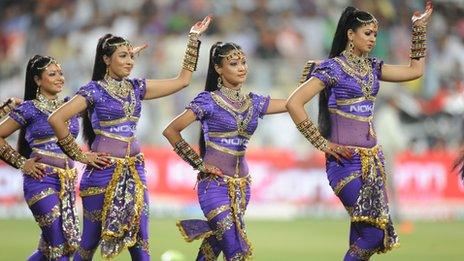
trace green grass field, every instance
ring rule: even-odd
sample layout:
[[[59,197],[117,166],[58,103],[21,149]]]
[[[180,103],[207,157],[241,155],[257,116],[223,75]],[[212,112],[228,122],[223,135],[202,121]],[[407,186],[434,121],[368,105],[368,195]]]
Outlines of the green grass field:
[[[347,247],[347,237],[348,225],[347,221],[324,219],[302,219],[293,221],[251,220],[247,222],[247,230],[254,247],[254,260],[260,261],[283,260],[287,261],[326,260],[341,260]],[[442,261],[463,260],[462,247],[464,239],[464,222],[459,221],[451,222],[436,222],[432,223],[420,222],[414,223],[412,234],[400,234],[401,242],[401,247],[386,254],[373,256],[372,260],[438,260]],[[39,233],[37,225],[31,220],[0,220],[0,260],[8,261],[25,260],[36,246]],[[150,246],[153,260],[161,260],[161,255],[168,250],[174,250],[182,254],[184,258],[174,260],[194,260],[200,242],[187,243],[182,240],[176,228],[174,219],[155,219],[151,219],[150,228],[151,235]],[[128,252],[124,252],[114,260],[130,260]],[[93,260],[102,260],[98,251]]]

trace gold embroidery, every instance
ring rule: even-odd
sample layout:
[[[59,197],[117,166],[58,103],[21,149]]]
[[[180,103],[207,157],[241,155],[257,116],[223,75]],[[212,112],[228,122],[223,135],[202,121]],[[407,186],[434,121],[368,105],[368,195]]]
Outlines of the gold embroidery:
[[[91,250],[84,249],[80,247],[79,248],[77,251],[80,257],[84,260],[92,260],[93,255],[96,249],[97,248],[93,249],[89,249]]]
[[[215,231],[214,230],[214,234],[218,240],[222,240],[223,239],[223,235],[227,230],[231,229],[234,223],[233,217],[231,212],[229,212],[223,219],[219,220],[216,224],[217,227]]]
[[[243,104],[240,108],[236,108],[225,101],[222,97],[217,94],[213,92],[211,92],[211,96],[218,105],[224,109],[228,111],[232,110],[233,111],[237,113],[242,113],[249,109],[252,105],[251,99],[249,95],[247,95],[245,100]]]
[[[356,120],[364,122],[368,122],[372,121],[373,118],[372,115],[367,117],[365,116],[360,116],[349,113],[347,113],[338,109],[334,108],[329,108],[329,112],[332,113],[334,113],[349,119]]]
[[[223,212],[224,212],[230,209],[230,206],[228,205],[223,205],[221,206],[216,208],[210,211],[206,216],[207,220],[209,221],[213,219],[215,217]]]
[[[49,213],[42,215],[34,215],[34,217],[38,224],[42,227],[50,226],[56,219],[60,217],[61,213],[60,212],[60,207],[59,205],[55,205],[51,210]]]
[[[49,247],[49,258],[52,260],[58,259],[59,258],[67,254],[68,254],[67,248],[64,243],[54,247],[52,246]]]
[[[247,185],[249,185],[251,181],[249,174],[248,176],[244,177],[237,178],[233,177],[223,177],[223,180],[227,183],[228,187],[228,191],[231,204],[231,213],[233,217],[233,220],[240,235],[248,247],[249,248],[244,257],[247,259],[252,256],[253,248],[247,236],[245,229],[245,225],[243,222],[243,218],[246,206],[246,191]]]
[[[349,250],[348,253],[350,256],[355,257],[361,260],[369,260],[369,259],[373,254],[379,250],[378,248],[370,249],[363,249],[354,244],[352,245],[351,245]]]
[[[123,117],[118,119],[106,121],[100,121],[99,124],[102,127],[110,126],[115,125],[126,122],[130,121],[138,123],[139,118],[134,116],[129,116],[131,117]]]
[[[340,106],[346,105],[350,105],[358,103],[364,101],[370,101],[374,102],[375,101],[375,97],[373,96],[367,98],[363,96],[359,97],[350,99],[338,99],[336,100],[336,104]]]
[[[307,79],[309,74],[313,71],[315,66],[316,66],[316,62],[310,60],[309,62],[308,60],[303,69],[302,74],[300,78],[299,85],[303,84]]]
[[[34,145],[38,145],[47,143],[52,142],[57,142],[57,138],[54,136],[49,137],[40,139],[35,139],[33,142]]]
[[[334,189],[334,192],[337,196],[343,188],[350,182],[355,179],[361,176],[361,174],[359,171],[355,171],[348,176],[339,181]]]
[[[102,222],[101,245],[102,257],[106,259],[112,258],[119,254],[125,247],[133,246],[136,242],[136,237],[140,227],[140,215],[141,217],[144,201],[144,187],[136,167],[136,163],[143,161],[143,154],[139,154],[132,157],[120,158],[112,157],[116,165],[110,181],[105,192],[102,214]],[[111,222],[114,217],[114,211],[118,211],[118,207],[114,203],[115,198],[121,197],[122,190],[121,187],[121,175],[129,175],[134,180],[131,184],[135,186],[133,195],[125,195],[130,197],[125,199],[134,202],[134,209],[129,221],[123,224],[116,222]],[[116,232],[111,226],[116,226]],[[127,179],[123,181],[126,183]]]
[[[150,254],[149,243],[150,242],[146,239],[143,239],[139,237],[137,239],[136,245],[135,243],[134,247],[140,248],[140,249],[148,254]]]
[[[225,138],[238,136],[242,136],[248,139],[252,138],[251,137],[251,135],[245,132],[233,131],[229,132],[208,132],[208,136],[210,137],[217,138]]]
[[[90,211],[84,208],[83,210],[83,214],[84,218],[88,219],[89,220],[94,223],[101,222],[102,214],[102,210],[94,210]]]
[[[55,194],[58,192],[51,188],[47,188],[47,189],[41,191],[33,196],[29,199],[28,198],[27,203],[30,207],[31,206],[37,202],[50,195]]]
[[[209,141],[206,141],[205,144],[210,147],[221,152],[233,155],[238,157],[243,156],[245,155],[245,151],[238,151],[234,150],[218,145],[213,142]]]
[[[338,57],[335,57],[334,60],[341,65],[342,70],[354,79],[358,84],[363,94],[366,98],[373,97],[372,92],[374,80],[374,76],[373,74],[372,67],[370,64],[366,65],[365,73],[364,71],[359,72],[358,70],[353,69],[353,67],[348,64],[344,61]],[[363,79],[367,73],[368,77],[368,78],[366,83]],[[349,58],[347,58],[347,61],[349,61]]]
[[[84,189],[80,191],[80,196],[83,197],[92,196],[100,194],[105,193],[106,189],[107,188],[101,187],[90,187],[85,189]]]
[[[217,260],[217,256],[213,250],[211,246],[208,242],[207,240],[203,240],[202,244],[200,248],[201,253],[202,252],[205,259],[205,261],[215,261]]]
[[[67,154],[60,153],[57,153],[44,150],[36,148],[32,148],[32,151],[38,154],[39,154],[51,157],[61,159],[66,160],[69,158],[65,155]]]
[[[127,137],[126,137],[119,135],[104,131],[96,129],[94,131],[96,135],[99,135],[114,139],[128,143],[135,139],[135,136]]]
[[[193,238],[190,238],[187,234],[186,230],[184,228],[181,223],[181,221],[177,221],[176,224],[181,234],[183,239],[187,242],[191,242],[194,240],[201,239],[205,239],[209,237],[213,234],[213,231],[208,231]]]
[[[240,253],[236,253],[230,260],[231,261],[242,261],[246,260],[246,259],[243,253],[239,252]]]

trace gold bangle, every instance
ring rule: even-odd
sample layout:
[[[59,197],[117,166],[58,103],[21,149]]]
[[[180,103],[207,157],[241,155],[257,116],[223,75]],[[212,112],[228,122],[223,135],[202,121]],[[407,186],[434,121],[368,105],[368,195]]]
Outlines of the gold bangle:
[[[174,151],[185,161],[195,169],[199,170],[199,171],[203,172],[206,170],[205,165],[202,159],[190,146],[184,139],[182,139],[176,143],[174,147]]]
[[[5,162],[13,167],[18,169],[23,170],[24,165],[26,160],[26,158],[22,156],[19,152],[15,150],[7,143],[4,144],[4,145],[0,147],[0,158]]]
[[[87,157],[76,142],[73,136],[69,133],[66,137],[57,141],[57,143],[64,153],[68,155],[71,159],[84,163],[88,162],[87,161]]]
[[[313,146],[320,150],[325,150],[328,146],[328,141],[322,136],[317,128],[312,121],[308,118],[296,125],[297,128]]]
[[[410,54],[410,58],[413,59],[419,59],[425,57],[427,53],[426,33],[426,29],[427,29],[426,25],[413,25],[412,30],[412,41]]]
[[[184,69],[192,72],[196,70],[198,60],[200,43],[201,43],[198,39],[198,34],[194,33],[190,33],[189,36],[187,44],[187,49],[186,49],[182,64],[182,68]]]

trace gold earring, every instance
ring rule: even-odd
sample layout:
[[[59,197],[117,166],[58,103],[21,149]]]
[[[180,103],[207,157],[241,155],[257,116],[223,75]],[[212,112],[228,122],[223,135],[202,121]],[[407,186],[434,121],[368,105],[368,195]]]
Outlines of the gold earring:
[[[348,47],[350,52],[354,52],[354,45],[352,40],[349,40],[349,44]]]
[[[36,92],[36,97],[40,95],[40,86],[38,86]]]
[[[219,88],[220,88],[224,87],[222,85],[222,78],[220,75],[217,80],[217,84]]]
[[[106,74],[104,75],[109,76],[109,66],[107,66],[106,69]]]

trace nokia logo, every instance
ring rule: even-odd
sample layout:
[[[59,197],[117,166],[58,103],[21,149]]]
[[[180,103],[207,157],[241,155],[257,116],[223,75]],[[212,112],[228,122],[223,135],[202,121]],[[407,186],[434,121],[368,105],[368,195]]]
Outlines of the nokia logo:
[[[50,144],[46,144],[44,147],[45,150],[54,150],[59,149],[59,146],[55,143],[48,143]]]
[[[354,106],[356,105],[351,105],[350,108],[350,112],[373,112],[373,105],[360,105]]]
[[[115,133],[124,132],[135,132],[136,130],[136,125],[126,126],[128,125],[122,125],[124,126],[112,127],[108,130],[111,132],[117,132]]]
[[[221,143],[222,143],[230,145],[247,145],[245,144],[249,141],[247,139],[243,138],[232,138],[226,139],[228,138],[223,138],[221,139]]]

